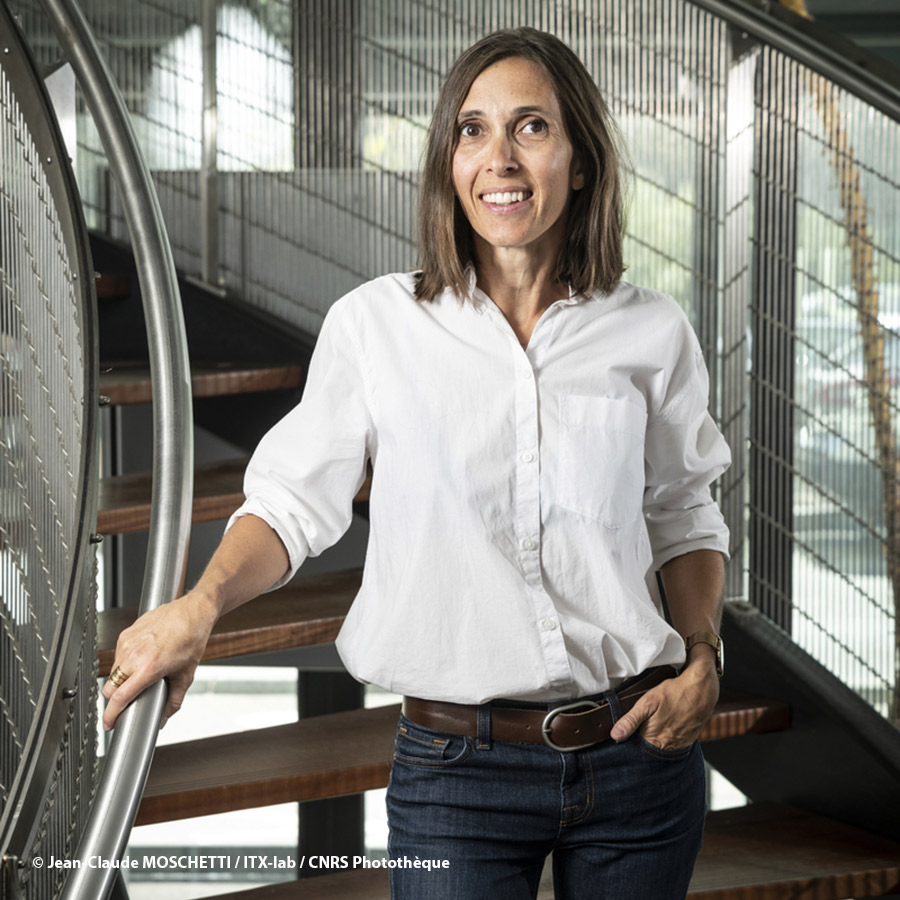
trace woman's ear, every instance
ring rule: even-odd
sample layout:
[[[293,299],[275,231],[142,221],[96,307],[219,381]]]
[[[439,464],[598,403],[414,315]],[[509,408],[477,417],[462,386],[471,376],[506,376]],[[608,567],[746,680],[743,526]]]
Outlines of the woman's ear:
[[[582,189],[585,184],[585,179],[581,162],[577,158],[573,158],[571,173],[571,189],[576,191]]]

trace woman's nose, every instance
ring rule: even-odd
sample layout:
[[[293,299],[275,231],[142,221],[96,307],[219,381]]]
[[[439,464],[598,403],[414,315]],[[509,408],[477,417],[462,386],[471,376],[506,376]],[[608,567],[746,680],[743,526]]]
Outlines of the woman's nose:
[[[488,152],[488,165],[490,170],[496,174],[505,174],[515,169],[517,165],[515,157],[515,150],[513,141],[505,134],[494,137],[491,141]]]

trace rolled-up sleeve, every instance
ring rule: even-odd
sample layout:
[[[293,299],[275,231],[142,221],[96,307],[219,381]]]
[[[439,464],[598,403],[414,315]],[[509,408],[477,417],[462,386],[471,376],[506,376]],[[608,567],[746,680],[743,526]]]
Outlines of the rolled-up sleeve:
[[[277,533],[288,553],[291,568],[273,589],[288,581],[307,557],[315,556],[338,541],[352,521],[352,501],[364,481],[374,433],[370,404],[371,396],[364,374],[363,357],[356,334],[348,322],[347,298],[334,305],[327,315],[314,350],[301,402],[264,436],[250,460],[244,479],[245,502],[229,520],[226,530],[241,516],[252,514],[264,520]]]
[[[696,339],[691,332],[669,381],[665,400],[657,412],[650,418],[646,435],[644,513],[653,554],[653,568],[658,569],[669,560],[695,550],[714,549],[728,555],[728,529],[711,492],[711,485],[728,467],[731,461],[729,448],[708,412],[708,374]]]

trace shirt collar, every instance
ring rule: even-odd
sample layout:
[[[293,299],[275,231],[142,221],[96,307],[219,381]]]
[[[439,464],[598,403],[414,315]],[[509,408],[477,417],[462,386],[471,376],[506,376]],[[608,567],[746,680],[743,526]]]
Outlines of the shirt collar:
[[[475,309],[479,314],[483,314],[487,309],[494,305],[490,298],[477,286],[477,275],[473,264],[469,263],[466,267],[464,274],[466,279],[468,294]],[[569,284],[567,297],[554,302],[551,307],[556,306],[570,306],[585,302],[587,298],[576,293]]]

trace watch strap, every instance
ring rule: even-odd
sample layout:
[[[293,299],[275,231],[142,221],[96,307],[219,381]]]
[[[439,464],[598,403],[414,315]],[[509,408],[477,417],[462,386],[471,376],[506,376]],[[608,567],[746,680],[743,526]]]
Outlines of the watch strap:
[[[717,633],[700,631],[693,633],[685,638],[685,649],[688,653],[692,647],[699,643],[706,643],[713,647],[716,653],[716,672],[718,677],[721,678],[723,673],[723,646],[721,637]]]

